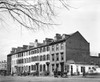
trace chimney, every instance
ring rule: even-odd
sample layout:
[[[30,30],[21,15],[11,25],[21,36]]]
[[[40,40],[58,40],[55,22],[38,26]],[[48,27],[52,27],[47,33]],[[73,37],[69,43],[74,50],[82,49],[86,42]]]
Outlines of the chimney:
[[[16,52],[18,52],[24,49],[21,47],[17,47],[16,50]]]
[[[43,44],[46,44],[46,40],[43,40]]]
[[[37,47],[38,45],[38,40],[36,39],[35,38],[34,47]]]
[[[23,50],[27,49],[28,47],[28,45],[23,45]]]
[[[12,48],[12,50],[15,54],[16,52],[16,48]]]
[[[29,46],[34,46],[34,44],[35,43],[31,42],[30,41]]]
[[[11,51],[9,52],[12,54],[16,53],[16,48],[13,47]]]
[[[38,42],[37,38],[36,40],[35,38],[35,42]]]
[[[64,34],[62,35],[62,39],[67,39],[69,36],[70,35]]]
[[[62,39],[62,38],[61,34],[56,33],[56,36],[54,37],[55,41],[60,40],[58,39]]]
[[[51,38],[46,38],[45,40],[47,44],[52,42],[54,40]]]

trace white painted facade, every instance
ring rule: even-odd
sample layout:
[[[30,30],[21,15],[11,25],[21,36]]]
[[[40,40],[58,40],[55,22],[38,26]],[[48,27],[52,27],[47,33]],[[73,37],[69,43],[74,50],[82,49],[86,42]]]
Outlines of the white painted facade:
[[[17,54],[15,54],[11,56],[11,74],[16,73],[16,68],[17,64],[16,60],[17,62]]]
[[[7,63],[5,59],[4,61],[0,61],[0,70],[7,70]]]
[[[30,73],[35,72],[37,68],[34,70],[32,70],[32,65],[36,65],[37,62],[38,64],[38,71],[40,71],[40,66],[41,64],[42,66],[45,65],[45,70],[47,70],[47,66],[46,63],[49,62],[50,64],[50,59],[46,60],[48,59],[44,60],[42,59],[40,62],[40,56],[42,56],[43,58],[44,54],[46,58],[48,54],[50,58],[50,51],[40,52],[42,53],[29,54],[29,51],[33,51],[31,50],[28,51],[21,52],[23,53],[23,56],[19,57],[18,58],[18,53],[11,56],[11,74],[15,73],[19,70],[16,69],[19,67],[23,68],[21,72],[28,72],[30,69]],[[37,57],[38,55],[38,60],[34,61],[32,61],[32,57]],[[23,63],[18,63],[18,59],[19,60],[22,59],[23,61]],[[25,59],[29,59],[30,57],[30,62],[25,62]],[[44,70],[41,71],[42,73],[43,71]],[[33,50],[34,50],[34,49],[33,48]],[[30,67],[30,68],[29,69],[29,67]],[[49,67],[49,69],[50,69],[50,68]]]
[[[71,70],[73,74],[74,75],[79,75],[83,74],[82,68],[85,68],[85,73],[88,73],[93,72],[94,73],[98,71],[96,70],[98,66],[97,65],[93,65],[83,64],[69,64],[69,70],[68,75],[71,75]],[[71,69],[71,68],[72,68],[73,69]]]

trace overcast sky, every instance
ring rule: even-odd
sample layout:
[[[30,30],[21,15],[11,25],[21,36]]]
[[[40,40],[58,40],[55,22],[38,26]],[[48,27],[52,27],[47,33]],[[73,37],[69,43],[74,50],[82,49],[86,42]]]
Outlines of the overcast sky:
[[[44,29],[46,30],[41,30],[34,32],[35,31],[30,31],[22,27],[22,28],[19,27],[21,26],[17,24],[13,21],[8,21],[6,25],[4,22],[1,22],[0,25],[0,60],[2,60],[6,59],[7,53],[8,55],[12,47],[16,47],[21,46],[26,44],[27,46],[29,43],[30,42],[34,42],[35,39],[38,39],[40,43],[41,42],[47,37],[53,38],[57,32],[58,33],[62,34],[64,33],[69,34],[74,32],[79,31],[83,36],[90,44],[90,51],[93,53],[99,53],[100,51],[100,36],[99,38],[100,32],[99,33],[100,29],[100,0],[69,0],[68,3],[71,6],[75,8],[70,8],[70,11],[67,10],[63,8],[64,9],[59,10],[58,16],[56,18],[56,23],[61,24],[58,26],[51,27]],[[4,19],[11,18],[7,15],[3,15],[5,16]],[[0,15],[1,18],[3,16],[1,15]]]

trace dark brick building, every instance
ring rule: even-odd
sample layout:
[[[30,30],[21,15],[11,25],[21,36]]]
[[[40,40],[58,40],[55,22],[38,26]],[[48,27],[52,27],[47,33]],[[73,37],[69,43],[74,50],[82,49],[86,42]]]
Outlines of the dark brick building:
[[[12,54],[8,54],[10,55],[7,55],[7,75],[10,75],[11,73],[11,58]]]
[[[85,38],[77,31],[77,32],[71,35],[66,41],[66,61],[69,60],[74,60],[76,62],[88,62],[89,55],[90,51],[90,47],[89,42],[87,42]]]

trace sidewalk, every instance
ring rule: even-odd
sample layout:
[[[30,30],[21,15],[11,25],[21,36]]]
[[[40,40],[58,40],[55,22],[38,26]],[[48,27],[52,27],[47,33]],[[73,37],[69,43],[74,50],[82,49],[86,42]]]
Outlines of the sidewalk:
[[[68,78],[85,78],[81,75],[77,76],[68,76]]]
[[[65,78],[63,77],[62,77],[58,76],[60,77],[48,76],[0,76],[3,77],[8,77],[17,78],[21,78],[25,79],[23,78],[32,79],[30,78],[39,79],[51,79],[60,78]],[[69,78],[69,79],[74,78],[100,78],[100,74],[99,76],[94,75],[96,76],[90,76],[86,75],[86,77],[84,77],[81,75],[77,76],[71,76],[65,77],[66,79]]]

